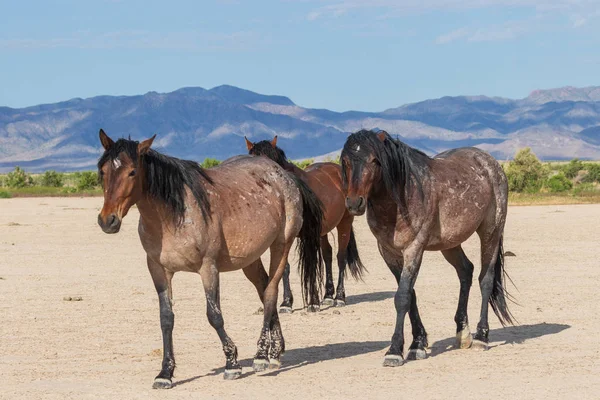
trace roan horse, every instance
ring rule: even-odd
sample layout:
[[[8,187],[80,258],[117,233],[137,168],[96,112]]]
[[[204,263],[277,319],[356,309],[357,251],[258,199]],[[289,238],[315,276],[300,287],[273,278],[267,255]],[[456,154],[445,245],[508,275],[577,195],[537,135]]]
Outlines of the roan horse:
[[[312,164],[303,170],[287,160],[284,151],[277,146],[277,135],[271,141],[265,140],[254,143],[245,138],[249,154],[264,156],[271,159],[306,183],[316,195],[323,205],[323,219],[321,235],[321,248],[326,268],[326,280],[324,297],[322,304],[340,307],[345,306],[346,302],[344,283],[345,272],[347,264],[351,274],[355,279],[361,279],[365,269],[360,259],[352,226],[354,218],[345,207],[345,197],[342,186],[341,168],[337,164],[328,162]],[[332,248],[326,235],[335,228],[337,228],[338,240],[337,260],[339,272],[337,287],[334,292],[332,269]],[[289,277],[290,267],[287,263],[283,279],[284,294],[280,312],[292,312],[293,297],[290,286]],[[310,299],[308,311],[316,311],[319,306],[319,298]]]
[[[166,156],[150,149],[154,137],[140,143],[124,139],[114,142],[100,129],[100,139],[105,151],[97,163],[104,190],[104,204],[97,221],[105,233],[117,233],[130,207],[136,204],[140,214],[138,230],[142,245],[147,254],[147,265],[159,297],[161,327],[164,347],[162,369],[153,384],[153,388],[171,388],[175,365],[172,340],[173,323],[171,279],[176,271],[197,272],[202,278],[206,299],[208,320],[220,338],[226,358],[224,379],[235,379],[241,375],[236,346],[226,333],[220,308],[219,273],[241,269],[254,285],[264,306],[264,321],[253,366],[256,371],[280,367],[280,357],[285,348],[276,306],[279,283],[294,239],[299,236],[299,254],[305,298],[318,291],[320,274],[319,245],[322,213],[315,196],[306,185],[269,160],[247,156],[235,157],[212,169],[204,170],[197,163]],[[265,272],[260,257],[269,248],[271,256],[269,275]]]
[[[384,358],[384,366],[398,366],[404,364],[404,319],[408,311],[412,327],[413,339],[407,359],[426,358],[427,334],[419,316],[414,286],[421,264],[424,251],[441,251],[448,262],[456,269],[460,282],[458,307],[455,317],[458,347],[487,349],[489,329],[488,322],[488,302],[502,324],[513,323],[513,316],[507,308],[505,282],[507,277],[504,267],[502,242],[507,210],[507,180],[502,168],[495,159],[485,152],[475,148],[462,148],[446,151],[432,158],[384,133],[362,130],[349,136],[341,154],[344,184],[347,191],[346,205],[351,213],[362,216],[366,209],[368,225],[378,242],[379,251],[399,284],[395,297],[397,319],[391,345]],[[460,247],[475,231],[480,236],[482,268],[479,277],[482,300],[480,319],[474,339],[469,329],[467,313],[467,306],[473,271],[473,265]]]

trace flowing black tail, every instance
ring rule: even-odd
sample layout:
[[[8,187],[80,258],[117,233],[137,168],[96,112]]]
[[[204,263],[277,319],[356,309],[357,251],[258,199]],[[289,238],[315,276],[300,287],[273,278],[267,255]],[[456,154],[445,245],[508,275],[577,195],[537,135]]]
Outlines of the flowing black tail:
[[[298,249],[300,274],[303,284],[303,296],[305,304],[319,304],[321,286],[323,274],[322,269],[322,257],[320,243],[321,232],[323,216],[322,203],[304,181],[290,173],[301,193],[303,206],[303,224],[299,234]]]
[[[505,286],[507,280],[512,281],[505,270],[504,265],[504,259],[503,240],[501,236],[495,267],[495,274],[493,287],[489,302],[494,312],[503,326],[508,324],[515,325],[516,321],[515,318],[508,308],[507,299],[514,303],[513,297],[508,293]]]
[[[353,226],[350,233],[350,239],[347,248],[347,255],[346,253],[347,262],[350,273],[355,280],[362,280],[364,272],[367,272],[366,267],[362,263],[359,256],[354,233]]]

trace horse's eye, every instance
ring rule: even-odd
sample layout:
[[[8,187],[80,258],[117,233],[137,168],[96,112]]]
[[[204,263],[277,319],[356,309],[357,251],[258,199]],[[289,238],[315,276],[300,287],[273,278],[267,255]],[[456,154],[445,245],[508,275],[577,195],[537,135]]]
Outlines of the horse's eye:
[[[132,170],[129,174],[130,177],[132,177],[136,175],[136,170],[134,170],[136,169]]]
[[[101,170],[99,172],[100,177],[103,177],[104,176],[104,172],[105,171]]]

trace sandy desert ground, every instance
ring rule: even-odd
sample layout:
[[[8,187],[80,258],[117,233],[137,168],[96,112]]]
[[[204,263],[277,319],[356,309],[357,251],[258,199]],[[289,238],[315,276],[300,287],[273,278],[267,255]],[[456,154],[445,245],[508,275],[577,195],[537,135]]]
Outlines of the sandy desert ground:
[[[287,349],[281,370],[253,374],[251,364],[263,316],[254,314],[260,305],[254,290],[241,271],[221,275],[222,305],[227,331],[237,344],[245,373],[238,381],[223,381],[224,358],[218,337],[207,321],[200,276],[182,273],[174,277],[174,290],[176,321],[174,335],[177,364],[174,388],[165,392],[150,389],[162,359],[157,297],[145,265],[145,256],[137,236],[137,210],[126,217],[120,235],[104,235],[95,222],[102,198],[37,198],[0,200],[0,378],[0,399],[79,399],[287,398],[514,399],[600,399],[600,324],[598,300],[600,280],[600,205],[510,207],[504,248],[517,256],[507,258],[507,270],[519,289],[512,289],[520,305],[512,308],[521,325],[502,328],[495,317],[490,319],[492,348],[486,352],[453,349],[455,328],[453,320],[460,285],[453,269],[438,253],[427,253],[416,286],[422,318],[429,333],[429,359],[409,362],[398,368],[384,368],[381,363],[392,334],[395,317],[393,298],[396,283],[378,254],[375,240],[362,217],[355,223],[360,253],[369,270],[363,282],[348,282],[348,306],[341,309],[328,308],[313,316],[301,311],[299,276],[294,272],[292,281],[297,299],[295,314],[281,316]],[[469,312],[472,331],[477,323],[480,294],[476,284],[471,292]],[[479,272],[479,241],[473,236],[464,247]],[[81,296],[82,301],[63,301],[64,296]]]

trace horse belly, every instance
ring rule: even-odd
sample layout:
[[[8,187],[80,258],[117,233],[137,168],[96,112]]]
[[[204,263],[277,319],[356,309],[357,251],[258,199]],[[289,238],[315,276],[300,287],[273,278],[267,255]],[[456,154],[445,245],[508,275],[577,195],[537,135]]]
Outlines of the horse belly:
[[[233,220],[223,228],[224,243],[219,252],[217,262],[219,270],[224,272],[231,271],[243,268],[255,261],[270,248],[273,243],[284,233],[280,222],[273,219],[258,216],[258,218]]]

